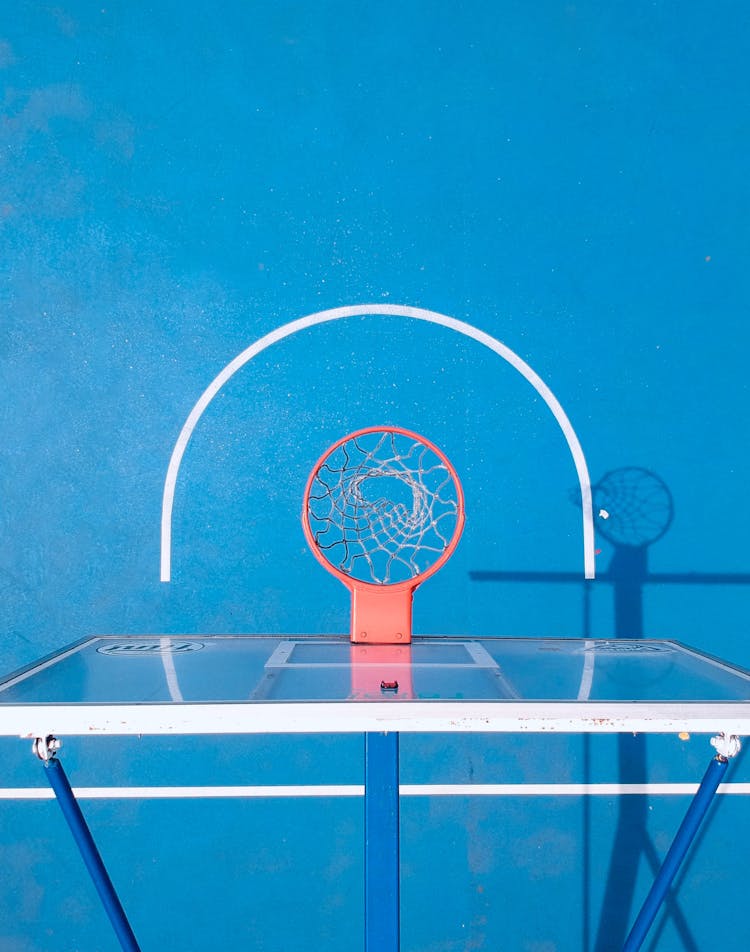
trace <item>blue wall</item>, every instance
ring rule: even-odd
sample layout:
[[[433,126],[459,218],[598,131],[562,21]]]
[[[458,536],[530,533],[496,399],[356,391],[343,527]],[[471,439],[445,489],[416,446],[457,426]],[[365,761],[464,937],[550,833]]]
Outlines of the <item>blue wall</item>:
[[[5,89],[0,126],[1,361],[4,398],[0,407],[0,664],[7,671],[91,632],[197,631],[323,632],[347,629],[347,593],[306,552],[297,517],[306,473],[328,443],[356,427],[386,422],[413,427],[443,447],[459,469],[467,492],[467,530],[457,556],[416,598],[415,630],[456,634],[640,634],[674,637],[747,666],[747,476],[748,126],[742,97],[750,48],[747,10],[698,4],[542,3],[229,3],[210,5],[66,2],[53,7],[20,0],[0,20],[0,71]],[[617,576],[617,547],[599,537],[601,580],[590,589],[553,578],[582,566],[575,472],[558,427],[533,388],[497,357],[450,332],[396,318],[357,319],[310,330],[271,348],[236,375],[201,420],[186,454],[176,496],[173,582],[159,583],[159,520],[164,475],[179,429],[204,388],[233,357],[276,325],[327,308],[366,302],[417,305],[467,320],[506,343],[536,370],[560,399],[584,447],[593,481],[620,467],[643,466],[663,479],[674,501],[674,520],[640,565]],[[534,914],[502,946],[532,952],[580,949],[587,937],[567,933],[550,893],[580,904],[581,839],[567,836],[570,806],[543,804],[534,822],[503,804],[471,806],[478,835],[489,844],[509,825],[525,837],[509,878],[498,853],[475,860],[472,875],[492,874],[505,891],[523,881]],[[66,939],[43,937],[56,890],[70,890],[58,920],[83,929],[85,890],[47,880],[43,842],[25,836],[54,805],[22,803],[4,813],[13,875],[26,883],[21,910],[9,889],[0,898],[7,950],[70,949]],[[673,915],[661,932],[658,950],[704,949],[712,917],[699,886],[724,897],[743,868],[724,852],[747,813],[743,797],[724,798],[687,883],[682,931]],[[459,912],[445,921],[423,914],[430,892],[416,876],[406,946],[414,952],[499,947],[483,883],[463,880],[448,858]],[[604,871],[587,886],[593,949],[619,805],[612,801],[590,829]],[[601,779],[617,780],[626,764],[647,779],[662,779],[657,746],[624,759],[605,743],[596,748]],[[321,813],[345,856],[358,849],[352,804]],[[121,824],[152,825],[154,807],[98,807],[115,842]],[[707,750],[699,740],[664,755],[682,780],[695,780]],[[582,744],[572,739],[548,756],[553,780],[583,771]],[[468,837],[459,808],[419,804],[451,838]],[[458,755],[460,776],[503,760],[493,745]],[[619,580],[642,609],[642,631],[626,631],[629,606],[613,602]],[[684,803],[655,802],[660,849]],[[153,862],[160,885],[183,859],[165,848]],[[94,924],[81,947],[106,949],[106,927]],[[745,949],[750,937],[741,921],[725,947]],[[563,859],[535,869],[530,858],[547,848]],[[517,569],[542,573],[536,584],[501,577]],[[292,950],[292,938],[279,934],[258,948]],[[206,921],[201,935],[181,947],[212,948]],[[4,786],[29,769],[22,754]],[[654,573],[680,573],[682,581],[648,581]],[[288,805],[267,805],[282,827]],[[536,917],[546,905],[560,925]]]

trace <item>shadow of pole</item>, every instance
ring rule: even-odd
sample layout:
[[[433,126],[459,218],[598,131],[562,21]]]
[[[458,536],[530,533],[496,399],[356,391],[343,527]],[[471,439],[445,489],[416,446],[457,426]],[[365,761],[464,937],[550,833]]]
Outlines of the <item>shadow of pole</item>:
[[[711,585],[750,584],[750,573],[672,572],[649,572],[647,550],[671,528],[674,511],[672,497],[666,484],[652,471],[639,467],[626,467],[606,473],[592,488],[597,532],[614,547],[608,571],[598,573],[595,581],[582,581],[579,573],[532,571],[470,571],[471,581],[517,583],[534,582],[581,584],[583,593],[582,637],[591,637],[590,600],[593,585],[611,584],[613,592],[614,638],[644,638],[643,588],[648,584]],[[627,936],[637,881],[638,866],[643,855],[655,874],[661,862],[647,831],[649,804],[647,795],[627,795],[618,798],[618,816],[606,880],[606,885],[592,952],[610,952],[621,947]],[[647,783],[648,777],[646,736],[618,735],[618,778],[621,783]],[[582,928],[584,952],[592,949],[590,889],[593,866],[590,847],[590,798],[583,797],[584,850]],[[666,912],[679,934],[685,952],[700,952],[672,891],[665,900]],[[584,781],[589,783],[591,775],[591,736],[583,735],[583,757]]]
[[[622,796],[618,800],[618,815],[606,879],[606,885],[593,952],[608,952],[621,947],[627,935],[636,888],[640,856],[649,852],[647,827],[649,807],[648,796]],[[643,586],[648,576],[647,545],[636,546],[612,542],[615,547],[608,574],[614,593],[614,633],[616,638],[643,638]],[[617,734],[618,776],[621,782],[645,784],[648,778],[646,735]],[[688,933],[682,937],[687,949],[693,950],[695,946]],[[590,738],[587,734],[584,739],[585,746],[590,747]]]

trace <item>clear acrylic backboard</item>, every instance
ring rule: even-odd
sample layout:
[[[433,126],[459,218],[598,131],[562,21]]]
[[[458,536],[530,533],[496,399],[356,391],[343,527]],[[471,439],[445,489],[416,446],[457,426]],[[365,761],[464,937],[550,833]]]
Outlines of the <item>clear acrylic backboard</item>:
[[[78,734],[302,733],[375,731],[598,732],[722,732],[740,735],[750,734],[750,673],[671,641],[507,638],[418,638],[410,645],[353,645],[347,637],[226,635],[93,636],[0,681],[0,735],[29,737]]]

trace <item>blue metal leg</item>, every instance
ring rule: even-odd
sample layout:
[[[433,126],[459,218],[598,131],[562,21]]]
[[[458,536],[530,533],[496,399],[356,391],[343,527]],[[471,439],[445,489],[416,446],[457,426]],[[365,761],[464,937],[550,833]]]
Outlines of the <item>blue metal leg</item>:
[[[398,952],[400,945],[399,846],[399,733],[366,733],[365,739],[365,952]]]
[[[138,944],[124,912],[83,815],[73,793],[61,763],[53,754],[44,756],[39,752],[39,740],[34,748],[44,762],[45,774],[52,788],[109,918],[124,952],[140,952]],[[51,737],[44,742],[45,754]]]
[[[698,789],[645,901],[623,946],[623,952],[636,952],[640,949],[679,868],[691,844],[695,837],[728,766],[728,758],[719,753],[711,762]]]

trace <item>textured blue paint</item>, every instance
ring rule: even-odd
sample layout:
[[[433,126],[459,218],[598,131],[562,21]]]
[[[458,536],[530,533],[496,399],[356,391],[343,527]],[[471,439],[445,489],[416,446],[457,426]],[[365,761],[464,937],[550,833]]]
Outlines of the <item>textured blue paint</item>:
[[[466,319],[507,343],[550,383],[581,438],[594,481],[619,466],[643,465],[663,477],[675,500],[675,522],[648,552],[648,572],[747,574],[748,380],[748,129],[741,100],[750,48],[747,10],[668,2],[637,7],[621,2],[463,3],[226,3],[219,9],[174,3],[17,2],[0,23],[0,261],[0,541],[0,665],[8,670],[95,631],[344,631],[348,596],[307,554],[298,521],[308,468],[332,440],[360,426],[392,422],[424,432],[456,463],[467,493],[467,528],[456,556],[414,599],[416,632],[610,635],[636,617],[647,635],[675,637],[748,666],[747,585],[630,580],[643,601],[617,610],[613,584],[557,584],[550,575],[580,568],[579,514],[568,495],[576,480],[554,423],[517,374],[451,334],[393,323],[322,329],[286,343],[238,376],[200,425],[186,456],[175,508],[175,581],[158,583],[158,522],[163,478],[174,439],[201,390],[235,354],[278,324],[326,307],[370,301],[414,304]],[[343,952],[360,929],[356,804],[93,805],[86,813],[106,820],[108,857],[128,837],[133,897],[149,923],[148,946],[246,948],[252,928],[295,952],[290,922],[300,915]],[[404,947],[415,952],[500,946],[521,952],[577,952],[614,922],[603,915],[607,862],[582,883],[583,853],[608,859],[620,806],[595,801],[585,824],[581,804],[489,803],[408,803],[404,847]],[[650,740],[629,761],[612,739],[471,739],[426,739],[403,759],[409,774],[460,780],[697,779],[706,751],[703,741]],[[196,746],[196,756],[150,742],[107,751],[88,740],[65,747],[97,784],[119,776],[168,782],[174,771],[215,775],[334,779],[360,770],[346,741],[254,741]],[[16,952],[50,948],[49,922],[86,948],[106,949],[106,929],[81,897],[73,872],[56,880],[36,860],[48,847],[51,804],[7,804],[0,811],[0,836],[23,890],[0,889],[0,946]],[[745,798],[723,798],[658,935],[658,952],[712,947],[711,905],[743,901]],[[629,842],[640,895],[684,803],[650,799]],[[197,905],[230,909],[218,935],[169,932],[158,916],[165,903]],[[186,894],[164,893],[171,871],[189,867],[188,829],[227,877],[191,870]],[[6,743],[4,784],[30,783],[27,744]],[[540,572],[537,582],[471,580],[479,570]],[[739,921],[724,947],[748,948],[750,926]],[[244,857],[229,846],[228,827],[248,831]],[[623,554],[600,538],[602,569]],[[327,873],[311,892],[310,870],[322,861]],[[592,922],[571,923],[586,896]],[[319,830],[336,845],[321,860]],[[516,916],[498,916],[501,900]]]

